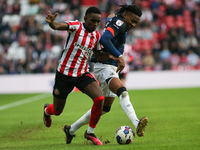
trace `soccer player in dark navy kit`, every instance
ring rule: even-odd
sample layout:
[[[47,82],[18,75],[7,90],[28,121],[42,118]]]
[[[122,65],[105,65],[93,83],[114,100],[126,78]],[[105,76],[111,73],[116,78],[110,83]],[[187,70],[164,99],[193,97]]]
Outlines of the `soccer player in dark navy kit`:
[[[123,5],[116,15],[112,18],[108,18],[108,22],[106,25],[105,30],[99,42],[104,46],[103,51],[109,53],[118,58],[118,61],[111,59],[104,61],[100,61],[93,58],[91,61],[95,62],[94,67],[94,74],[99,83],[105,97],[104,105],[102,114],[109,112],[112,104],[116,96],[118,96],[120,100],[121,107],[136,128],[136,132],[139,137],[144,136],[144,132],[148,122],[148,118],[144,117],[139,120],[136,115],[135,111],[130,101],[129,95],[125,86],[119,79],[119,74],[123,69],[125,65],[124,58],[123,59],[124,46],[126,39],[127,31],[136,26],[139,21],[142,14],[141,10],[135,5]],[[69,132],[72,136],[82,125],[89,123],[90,113],[91,115],[91,110],[90,110],[73,124],[71,126]]]

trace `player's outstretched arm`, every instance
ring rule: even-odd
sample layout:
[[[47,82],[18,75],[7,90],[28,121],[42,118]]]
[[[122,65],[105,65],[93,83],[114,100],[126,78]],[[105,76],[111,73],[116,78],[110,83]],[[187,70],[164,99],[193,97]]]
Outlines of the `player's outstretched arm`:
[[[50,11],[48,11],[48,15],[46,17],[46,22],[48,22],[50,27],[55,30],[68,30],[69,26],[67,23],[60,23],[56,21],[55,20],[58,14],[59,13],[57,13],[53,15],[52,15]]]

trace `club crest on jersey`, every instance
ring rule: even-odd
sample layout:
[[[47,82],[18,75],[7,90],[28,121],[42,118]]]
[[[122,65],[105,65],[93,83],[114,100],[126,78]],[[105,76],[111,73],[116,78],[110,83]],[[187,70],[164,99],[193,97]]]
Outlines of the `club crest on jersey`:
[[[124,22],[120,20],[117,20],[116,23],[117,26],[121,26]]]
[[[95,45],[96,41],[97,40],[93,39],[92,44],[93,45]]]
[[[57,89],[55,89],[54,92],[54,94],[59,95],[60,95],[60,91]]]

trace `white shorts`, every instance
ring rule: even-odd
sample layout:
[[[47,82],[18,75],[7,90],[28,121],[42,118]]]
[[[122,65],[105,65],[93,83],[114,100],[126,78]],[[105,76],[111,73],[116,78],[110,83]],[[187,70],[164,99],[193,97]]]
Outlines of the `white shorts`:
[[[96,78],[99,82],[101,88],[105,97],[116,97],[117,95],[111,91],[110,90],[108,85],[110,84],[106,82],[106,79],[115,77],[119,78],[119,76],[117,72],[116,74],[117,67],[116,67],[112,65],[105,64],[99,63],[95,63],[94,66],[94,74]]]

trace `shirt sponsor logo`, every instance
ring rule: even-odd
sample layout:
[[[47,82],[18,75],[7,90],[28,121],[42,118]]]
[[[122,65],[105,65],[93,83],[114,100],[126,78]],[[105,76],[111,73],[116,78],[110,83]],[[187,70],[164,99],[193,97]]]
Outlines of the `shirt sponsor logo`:
[[[85,51],[91,51],[92,49],[86,47],[81,45],[82,44],[76,43],[74,43],[74,46],[79,48]]]
[[[74,47],[75,46],[82,50],[82,52],[81,52],[83,56],[85,56],[87,60],[89,59],[92,53],[92,49],[86,47],[81,45],[82,44],[76,43],[74,43]]]

